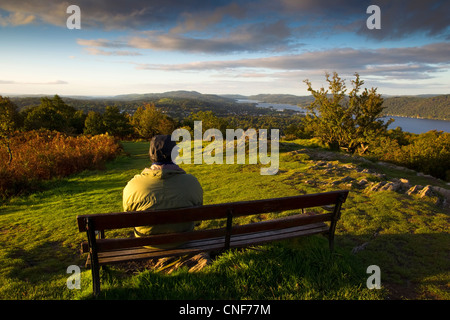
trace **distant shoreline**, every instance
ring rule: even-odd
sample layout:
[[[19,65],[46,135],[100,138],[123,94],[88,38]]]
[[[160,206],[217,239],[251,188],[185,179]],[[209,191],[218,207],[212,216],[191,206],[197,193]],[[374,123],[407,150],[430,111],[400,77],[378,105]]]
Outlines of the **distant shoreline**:
[[[394,114],[385,114],[384,117],[396,117],[405,118],[420,119],[429,120],[446,121],[450,121],[450,118],[431,118],[429,117],[413,116],[400,115]]]

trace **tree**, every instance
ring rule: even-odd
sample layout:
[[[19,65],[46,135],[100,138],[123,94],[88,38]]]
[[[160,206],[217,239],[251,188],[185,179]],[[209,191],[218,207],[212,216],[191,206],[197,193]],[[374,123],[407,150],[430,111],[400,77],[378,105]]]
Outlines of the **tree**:
[[[138,108],[131,119],[131,123],[136,133],[140,136],[145,139],[151,139],[154,135],[163,134],[171,134],[175,130],[176,124],[174,120],[157,109],[154,104],[147,104]]]
[[[358,150],[361,154],[367,151],[372,140],[381,135],[386,133],[388,125],[394,120],[387,121],[386,123],[381,120],[381,113],[384,109],[382,106],[383,100],[373,87],[369,90],[366,88],[360,95],[359,92],[364,82],[359,78],[359,74],[355,73],[356,80],[351,81],[353,88],[347,97],[345,83],[335,71],[331,80],[327,72],[326,79],[329,85],[328,91],[323,88],[318,90],[314,90],[309,80],[305,80],[309,90],[315,99],[308,108],[308,113],[304,119],[305,127],[331,149],[341,149],[352,153]]]
[[[1,144],[5,147],[9,155],[9,159],[8,163],[11,163],[13,156],[10,146],[11,137],[16,129],[17,128],[18,116],[17,108],[15,104],[11,102],[9,98],[0,96],[0,140]]]
[[[103,119],[103,125],[105,126],[105,130],[111,135],[119,137],[124,137],[132,133],[132,127],[130,123],[129,115],[120,111],[120,109],[116,106],[107,106],[104,113],[102,117]]]
[[[24,126],[26,130],[30,130],[45,129],[51,130],[64,131],[66,125],[64,117],[59,113],[53,107],[46,105],[40,105],[35,107],[34,107],[29,110],[24,121]]]
[[[101,113],[94,111],[90,111],[87,116],[85,120],[84,127],[84,133],[87,134],[96,135],[101,134],[106,132],[106,128],[103,122],[103,117]]]
[[[84,122],[84,117],[83,112],[77,110],[73,107],[68,105],[56,94],[52,99],[45,97],[41,99],[41,103],[39,106],[33,107],[26,112],[26,117],[24,121],[24,126],[26,130],[43,129],[54,130],[67,133],[81,133],[82,129],[82,125]]]
[[[206,130],[211,129],[217,129],[223,133],[221,134],[225,134],[225,132],[228,126],[228,122],[223,118],[220,118],[215,115],[212,111],[199,111],[196,113],[192,113],[189,118],[192,122],[192,127],[194,121],[201,121],[202,123],[202,135]]]
[[[79,134],[83,133],[83,131],[85,127],[85,121],[87,117],[87,115],[81,110],[77,110],[69,120],[69,126],[74,129],[74,133]]]

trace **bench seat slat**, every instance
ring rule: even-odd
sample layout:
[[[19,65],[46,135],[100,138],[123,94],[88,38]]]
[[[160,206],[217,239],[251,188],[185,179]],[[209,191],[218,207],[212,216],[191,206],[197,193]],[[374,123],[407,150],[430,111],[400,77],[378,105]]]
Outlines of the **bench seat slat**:
[[[205,239],[192,241],[179,248],[172,249],[158,250],[150,249],[142,247],[138,248],[116,250],[112,251],[102,252],[98,254],[100,265],[118,263],[125,261],[148,259],[171,256],[176,256],[223,249],[225,241],[223,237],[217,238]],[[291,227],[275,231],[267,231],[231,236],[230,247],[238,247],[249,246],[274,241],[287,239],[307,235],[323,233],[328,231],[328,226],[324,223],[317,223],[304,226]],[[91,264],[88,258],[87,265]]]

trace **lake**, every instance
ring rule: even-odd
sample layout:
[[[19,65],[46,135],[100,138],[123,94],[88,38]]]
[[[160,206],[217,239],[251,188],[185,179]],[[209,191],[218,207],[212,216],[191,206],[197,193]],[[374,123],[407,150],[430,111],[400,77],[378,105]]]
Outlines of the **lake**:
[[[387,120],[392,118],[396,121],[389,125],[389,129],[394,129],[397,127],[401,127],[403,131],[408,132],[414,133],[418,134],[427,132],[431,130],[435,130],[439,131],[450,132],[450,121],[429,119],[424,119],[403,117],[393,116],[389,116],[384,118],[382,118]]]
[[[387,128],[391,129],[395,129],[397,127],[401,127],[403,131],[408,132],[414,133],[418,134],[427,132],[431,130],[435,130],[439,131],[450,132],[450,121],[442,120],[424,119],[403,117],[393,116],[383,117],[386,121],[392,117],[395,121]],[[256,103],[256,106],[265,108],[272,107],[277,110],[282,110],[286,109],[299,111],[305,113],[307,110],[294,105],[285,104],[263,103],[253,100],[237,100],[240,102]]]

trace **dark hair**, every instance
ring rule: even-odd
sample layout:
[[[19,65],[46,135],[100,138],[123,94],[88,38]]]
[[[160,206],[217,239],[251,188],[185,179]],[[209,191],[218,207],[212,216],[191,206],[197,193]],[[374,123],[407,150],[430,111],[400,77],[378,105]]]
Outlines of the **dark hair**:
[[[156,135],[151,139],[149,152],[150,160],[154,163],[172,163],[172,159],[171,154],[174,147],[176,147],[176,142],[171,140],[171,135]]]

